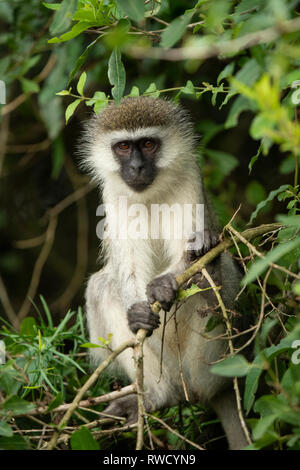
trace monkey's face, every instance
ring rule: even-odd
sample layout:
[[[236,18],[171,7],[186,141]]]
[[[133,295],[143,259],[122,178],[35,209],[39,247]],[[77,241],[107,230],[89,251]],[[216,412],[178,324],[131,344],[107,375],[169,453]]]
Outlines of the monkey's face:
[[[112,143],[112,151],[120,166],[121,177],[130,188],[137,192],[143,192],[154,180],[157,173],[157,165],[156,165],[158,153],[161,145],[160,139],[152,137],[144,137],[142,138],[129,140],[121,140]]]

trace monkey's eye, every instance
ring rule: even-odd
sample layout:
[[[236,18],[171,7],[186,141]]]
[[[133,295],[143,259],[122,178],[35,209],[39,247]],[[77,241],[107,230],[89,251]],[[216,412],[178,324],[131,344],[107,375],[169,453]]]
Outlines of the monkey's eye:
[[[154,141],[149,139],[150,140],[145,140],[143,143],[143,147],[148,150],[152,150],[155,146],[155,142]]]
[[[127,142],[119,142],[117,145],[117,146],[120,150],[125,151],[129,150],[130,146],[131,145]]]

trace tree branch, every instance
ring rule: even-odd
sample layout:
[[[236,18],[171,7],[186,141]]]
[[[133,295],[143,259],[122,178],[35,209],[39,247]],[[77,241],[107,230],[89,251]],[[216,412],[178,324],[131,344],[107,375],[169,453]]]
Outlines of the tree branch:
[[[202,60],[218,56],[225,56],[239,53],[240,51],[245,50],[256,45],[261,44],[269,43],[275,40],[284,34],[300,31],[300,18],[298,17],[291,20],[278,22],[275,26],[270,27],[263,30],[253,32],[237,38],[226,41],[223,40],[215,44],[206,44],[195,46],[190,46],[178,48],[168,48],[164,49],[159,47],[151,48],[136,46],[128,48],[127,53],[132,56],[139,59],[144,58],[150,58],[159,60],[176,61],[180,61],[190,59],[198,59]]]

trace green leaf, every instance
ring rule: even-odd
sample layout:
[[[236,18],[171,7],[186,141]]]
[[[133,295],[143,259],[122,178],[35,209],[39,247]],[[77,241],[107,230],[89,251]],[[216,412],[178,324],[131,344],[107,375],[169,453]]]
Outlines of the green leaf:
[[[156,85],[153,81],[149,86],[144,93],[144,95],[149,95],[155,98],[158,98],[160,94],[159,89],[158,91]]]
[[[230,63],[225,66],[225,67],[218,76],[217,81],[217,85],[225,78],[231,77],[234,70],[235,64],[235,62],[230,62]]]
[[[263,358],[261,354],[259,354],[252,363],[254,367],[251,369],[247,375],[245,383],[244,400],[244,407],[247,415],[248,414],[254,402],[255,398],[255,394],[257,390],[259,382],[259,379],[264,369],[264,363]]]
[[[70,91],[68,90],[63,90],[61,91],[56,93],[56,95],[61,96],[66,96],[70,94]]]
[[[144,1],[142,0],[117,0],[117,4],[119,8],[123,11],[125,15],[129,15],[127,16],[134,21],[138,22],[144,19],[145,9]]]
[[[277,195],[285,191],[289,186],[290,185],[283,185],[278,188],[278,189],[271,191],[266,199],[260,202],[257,206],[255,210],[251,215],[249,223],[250,225],[257,216],[261,209],[265,207],[267,203],[272,201]]]
[[[216,364],[211,367],[210,371],[215,374],[227,377],[242,377],[248,374],[252,367],[252,364],[247,361],[242,355],[237,354],[227,358],[223,361]]]
[[[254,440],[257,440],[261,438],[265,435],[267,431],[274,422],[276,418],[276,417],[275,413],[271,415],[265,416],[259,419],[259,420],[253,429],[252,434]]]
[[[285,215],[279,215],[276,217],[276,221],[277,220],[284,225],[286,225],[290,227],[299,227],[300,225],[300,215],[287,216]],[[280,236],[282,234],[283,230],[281,230],[280,232]]]
[[[77,90],[79,94],[79,95],[83,96],[83,91],[87,76],[86,72],[83,72],[80,77],[77,84]]]
[[[236,126],[238,122],[238,119],[240,115],[243,111],[251,110],[255,109],[254,108],[253,102],[252,102],[244,96],[240,95],[234,101],[231,107],[224,125],[226,129]]]
[[[35,318],[31,317],[25,317],[27,318],[23,319],[20,327],[20,333],[21,335],[36,336],[37,332],[37,326]]]
[[[193,82],[190,80],[188,80],[185,86],[186,87],[183,87],[181,91],[186,94],[190,94],[194,96],[195,96],[195,90]]]
[[[91,99],[86,101],[85,104],[88,106],[94,106],[94,112],[97,114],[101,109],[105,108],[108,104],[108,97],[104,94],[106,93],[102,92],[97,91]]]
[[[60,33],[66,30],[70,25],[72,21],[72,16],[76,9],[77,5],[77,0],[63,0],[59,6],[59,8],[51,8],[57,10],[54,16],[51,24],[49,30],[52,36],[53,35]],[[44,4],[45,6],[50,4]]]
[[[256,154],[252,157],[251,158],[251,159],[248,166],[249,170],[249,174],[251,173],[254,163],[257,161],[260,155],[262,150],[262,146],[260,145]]]
[[[252,180],[247,186],[245,192],[246,198],[249,203],[254,205],[255,206],[262,200],[266,198],[266,192],[264,186],[256,180]]]
[[[275,262],[281,258],[292,250],[300,246],[300,237],[286,243],[281,244],[274,249],[269,252],[263,259],[258,259],[250,268],[246,276],[242,279],[241,284],[243,285],[247,285],[252,282],[266,270],[270,264]]]
[[[194,11],[182,15],[171,22],[164,30],[161,35],[161,39],[160,46],[164,48],[170,48],[177,42],[178,42],[185,32],[187,26],[190,22],[194,13]]]
[[[190,288],[184,289],[179,288],[177,292],[177,297],[175,298],[179,301],[181,301],[200,292],[201,292],[213,289],[211,288],[213,287],[203,288],[204,289],[199,288],[196,284],[192,284],[192,285]]]
[[[87,342],[89,343],[84,343],[80,345],[80,347],[87,348],[103,348],[103,346],[98,344]]]
[[[134,97],[138,97],[140,94],[139,88],[137,86],[133,86],[129,95],[127,96]]]
[[[57,407],[62,404],[63,400],[63,393],[61,392],[60,391],[50,403],[46,412],[47,413],[48,413]]]
[[[270,395],[264,395],[255,402],[254,411],[260,413],[262,417],[272,416],[276,419],[282,420],[292,425],[299,425],[300,419],[300,413],[292,409],[288,404],[281,400],[278,396]]]
[[[101,38],[100,34],[96,39],[88,45],[84,51],[79,57],[76,61],[73,69],[70,73],[69,79],[68,82],[68,86],[73,79],[77,73],[77,71],[81,68],[85,61],[90,51],[99,40]]]
[[[42,2],[42,5],[49,9],[54,10],[59,10],[59,9],[62,5],[62,3],[50,3]]]
[[[38,55],[34,55],[25,60],[22,66],[21,73],[22,76],[25,76],[29,70],[35,66],[39,62],[41,58],[41,54],[36,54]]]
[[[10,412],[14,415],[23,414],[25,414],[34,409],[35,409],[35,405],[21,398],[16,396],[12,396],[3,403],[2,402],[0,413],[3,414]]]
[[[297,282],[296,284],[292,286],[293,292],[298,296],[300,296],[300,282]]]
[[[15,451],[16,450],[25,450],[29,448],[29,446],[25,439],[23,439],[23,437],[19,435],[14,435],[10,437],[8,437],[4,436],[0,438],[0,449],[11,450]]]
[[[88,429],[83,426],[79,429],[80,430],[74,432],[71,437],[70,440],[72,450],[100,450],[100,447],[98,443],[94,438],[92,434]]]
[[[112,91],[112,95],[117,104],[119,104],[121,100],[125,88],[126,76],[125,69],[121,60],[121,54],[119,48],[114,48],[114,49],[109,59],[108,66],[108,76],[110,84],[113,86]]]
[[[13,436],[13,431],[10,425],[3,421],[0,421],[0,436],[10,437]]]
[[[80,34],[84,31],[94,26],[97,26],[97,23],[94,23],[86,21],[81,21],[79,22],[73,26],[71,30],[65,33],[61,36],[59,37],[55,37],[47,41],[50,43],[50,44],[64,42],[69,40],[72,39]]]
[[[269,130],[273,130],[276,123],[273,115],[264,113],[263,113],[256,115],[252,122],[250,128],[250,134],[253,139],[258,140],[262,138],[263,137],[267,136]]]
[[[71,116],[72,116],[76,109],[79,104],[80,104],[81,100],[82,99],[77,99],[71,103],[66,109],[65,114],[65,119],[67,124],[69,120]]]
[[[209,319],[205,327],[205,332],[209,333],[210,332],[223,322],[223,317],[222,319],[221,315],[212,315]]]
[[[40,89],[39,85],[35,81],[24,78],[22,78],[20,79],[22,86],[22,90],[23,88],[24,93],[38,93]]]
[[[216,187],[222,182],[224,178],[230,174],[238,165],[238,161],[236,157],[226,152],[205,148],[205,154],[213,161],[215,168],[212,178],[213,182],[213,186]]]

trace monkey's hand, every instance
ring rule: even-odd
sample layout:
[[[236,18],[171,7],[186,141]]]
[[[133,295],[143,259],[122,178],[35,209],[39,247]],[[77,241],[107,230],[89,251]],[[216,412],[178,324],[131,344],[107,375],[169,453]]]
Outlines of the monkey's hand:
[[[128,324],[131,331],[135,334],[140,329],[144,329],[148,331],[147,336],[151,336],[153,330],[159,327],[160,323],[160,319],[159,315],[153,312],[150,305],[147,301],[143,301],[134,304],[130,307],[127,313]]]
[[[178,287],[176,280],[174,275],[170,273],[157,277],[147,285],[146,292],[150,305],[157,301],[161,304],[162,308],[166,311],[170,310],[175,300]]]
[[[206,253],[211,249],[218,244],[219,240],[219,234],[212,230],[208,229],[204,229],[204,231],[195,233],[189,238],[186,251],[186,258],[188,262],[192,262]]]

